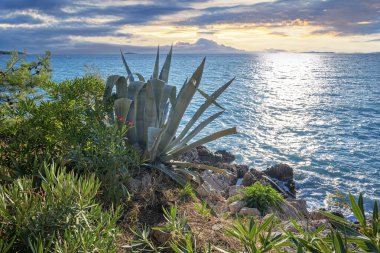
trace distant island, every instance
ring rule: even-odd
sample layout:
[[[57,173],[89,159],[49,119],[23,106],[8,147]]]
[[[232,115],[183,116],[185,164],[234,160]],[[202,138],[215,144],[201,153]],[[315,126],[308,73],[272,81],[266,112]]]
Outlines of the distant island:
[[[301,53],[305,53],[320,54],[335,54],[335,52],[326,51],[328,52],[320,51],[306,51]]]

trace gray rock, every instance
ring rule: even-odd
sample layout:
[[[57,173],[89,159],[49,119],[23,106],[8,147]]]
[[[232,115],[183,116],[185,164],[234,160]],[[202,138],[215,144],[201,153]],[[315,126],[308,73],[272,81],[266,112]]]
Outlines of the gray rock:
[[[141,185],[141,181],[137,179],[133,178],[129,178],[127,181],[127,184],[128,190],[134,193],[139,192]]]
[[[307,204],[306,200],[300,199],[287,199],[287,202],[295,208],[298,212],[298,213],[302,215],[303,217],[308,218],[310,214],[309,213],[307,209]]]
[[[249,216],[260,216],[261,212],[260,214],[260,211],[256,208],[243,207],[240,211],[239,214]]]
[[[219,150],[214,153],[217,155],[221,155],[222,157],[222,162],[225,163],[231,163],[235,160],[235,156],[231,153],[225,150]]]
[[[278,207],[272,207],[268,209],[266,213],[273,214],[282,220],[296,219],[297,220],[304,220],[305,218],[302,213],[289,203],[286,201],[281,202]]]
[[[276,165],[271,167],[265,170],[264,173],[269,176],[278,180],[283,181],[293,180],[294,175],[293,170],[289,165],[285,164],[278,164]]]
[[[249,186],[255,183],[255,182],[259,182],[263,184],[263,185],[267,185],[270,183],[262,176],[265,175],[263,172],[253,169],[250,169],[249,171],[244,174],[243,179],[241,184],[244,186]]]
[[[229,210],[232,213],[230,214],[235,214],[239,212],[246,204],[244,201],[239,200],[237,201],[236,201],[232,203],[228,206]]]
[[[236,195],[240,193],[241,189],[243,189],[243,186],[239,185],[240,186],[236,185],[233,185],[235,186],[230,186],[228,190],[228,196],[231,197]]]
[[[309,213],[309,219],[312,220],[324,220],[328,218],[322,214],[318,211],[313,211]]]
[[[196,148],[198,155],[198,160],[202,163],[214,166],[217,164],[222,162],[223,160],[223,158],[221,154],[215,154],[205,147],[204,146],[200,146]]]

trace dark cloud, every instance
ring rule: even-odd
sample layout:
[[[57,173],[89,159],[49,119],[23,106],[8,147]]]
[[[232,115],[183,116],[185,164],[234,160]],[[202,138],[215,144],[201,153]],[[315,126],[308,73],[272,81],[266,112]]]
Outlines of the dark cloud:
[[[240,23],[271,24],[277,26],[291,21],[298,20],[308,21],[310,24],[323,27],[319,32],[324,33],[335,32],[342,35],[359,34],[367,34],[380,33],[380,0],[328,0],[324,1],[318,0],[277,0],[279,1],[261,3],[245,6],[242,5],[230,7],[223,7],[209,8],[205,10],[205,14],[195,18],[180,22],[180,24],[185,24],[202,25],[224,23]],[[369,21],[369,24],[363,24],[362,21]]]

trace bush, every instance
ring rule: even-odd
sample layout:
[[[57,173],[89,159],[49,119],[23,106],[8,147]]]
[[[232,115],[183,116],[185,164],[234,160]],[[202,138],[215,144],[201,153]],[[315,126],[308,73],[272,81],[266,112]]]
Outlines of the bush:
[[[263,186],[261,183],[257,182],[256,183],[243,189],[244,196],[244,200],[247,202],[247,206],[257,208],[260,212],[264,212],[270,207],[279,205],[279,203],[283,201],[283,196],[270,186]]]
[[[94,174],[99,178],[102,183],[103,194],[106,199],[116,203],[129,194],[126,185],[126,181],[130,175],[131,169],[136,168],[140,165],[140,154],[135,150],[127,145],[124,137],[128,129],[125,127],[121,129],[114,126],[110,126],[100,123],[94,123],[90,130],[89,136],[84,145],[78,147],[72,151],[70,156],[77,172],[91,175]]]
[[[103,119],[105,114],[100,101],[102,97],[103,81],[94,76],[84,76],[86,77],[63,82],[59,84],[51,83],[45,87],[45,90],[47,99],[43,100],[27,98],[21,100],[13,106],[3,104],[4,114],[1,119],[2,123],[0,127],[0,168],[4,175],[11,177],[21,176],[36,173],[30,170],[35,162],[40,163],[47,159],[60,159],[67,160],[69,151],[86,142],[90,134],[93,124]]]
[[[119,216],[120,211],[119,207],[114,211],[103,211],[101,206],[94,200],[101,183],[93,177],[77,177],[73,172],[68,173],[63,169],[56,168],[54,164],[50,166],[45,164],[44,169],[45,176],[42,180],[41,188],[34,188],[32,179],[27,177],[21,178],[6,186],[0,185],[0,197],[1,201],[0,212],[0,245],[8,245],[10,252],[29,252],[41,248],[58,252],[88,252],[92,251],[103,252],[115,252],[115,241],[118,230],[115,224]]]

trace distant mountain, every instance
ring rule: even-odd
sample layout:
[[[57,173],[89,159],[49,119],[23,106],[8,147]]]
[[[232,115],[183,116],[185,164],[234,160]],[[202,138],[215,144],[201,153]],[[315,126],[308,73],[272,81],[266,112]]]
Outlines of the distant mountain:
[[[52,52],[58,54],[90,54],[94,53],[99,54],[113,54],[118,53],[120,49],[127,54],[154,54],[157,50],[157,46],[145,46],[105,44],[99,43],[79,43],[69,50],[65,49],[63,50],[57,49],[53,49]],[[221,44],[216,43],[215,41],[202,38],[193,43],[182,42],[178,42],[173,45],[173,52],[176,54],[239,54],[250,53],[247,51],[241,50],[228,46]],[[170,50],[170,46],[160,46],[160,52],[166,52]]]
[[[0,50],[0,55],[9,55],[14,51],[4,51]],[[18,52],[18,54],[22,54],[22,52]]]
[[[178,53],[188,53],[219,54],[240,53],[247,53],[247,51],[241,50],[228,46],[222,45],[224,44],[219,44],[212,40],[202,38],[200,39],[194,43],[179,42],[174,45],[175,51]]]

